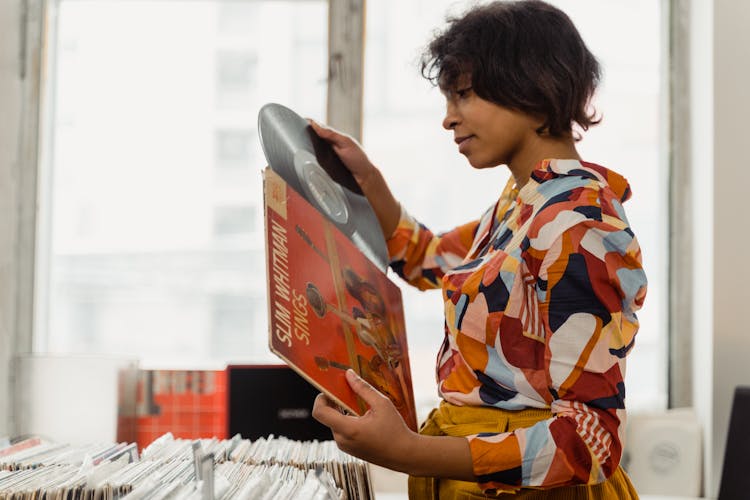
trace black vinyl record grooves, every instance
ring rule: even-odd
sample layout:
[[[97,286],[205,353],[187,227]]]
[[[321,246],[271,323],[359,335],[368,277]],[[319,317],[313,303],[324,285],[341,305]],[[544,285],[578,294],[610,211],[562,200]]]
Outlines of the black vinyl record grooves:
[[[388,262],[387,247],[376,215],[350,172],[344,165],[328,143],[319,138],[307,121],[290,109],[279,104],[269,103],[260,108],[258,119],[258,128],[262,147],[270,168],[280,175],[290,186],[330,220],[379,268],[385,272]]]

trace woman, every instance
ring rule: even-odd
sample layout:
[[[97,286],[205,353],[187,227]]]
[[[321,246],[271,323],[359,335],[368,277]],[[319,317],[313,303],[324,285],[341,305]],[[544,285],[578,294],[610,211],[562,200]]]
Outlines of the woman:
[[[442,288],[445,307],[445,333],[436,368],[441,402],[415,434],[406,427],[390,402],[350,371],[346,375],[351,386],[371,408],[363,417],[342,415],[323,394],[317,398],[312,415],[331,428],[340,449],[376,464],[408,473],[411,498],[467,498],[513,494],[521,498],[638,498],[620,464],[625,416],[625,358],[633,346],[638,324],[635,312],[642,304],[647,286],[638,245],[621,205],[631,194],[624,177],[599,165],[582,161],[576,149],[575,125],[584,130],[598,122],[588,106],[599,79],[599,65],[564,12],[538,0],[482,5],[453,20],[430,44],[422,63],[423,74],[442,89],[447,103],[443,127],[451,131],[460,151],[475,169],[505,165],[513,175],[495,204],[479,219],[437,236],[400,208],[379,171],[353,139],[313,122],[313,129],[334,148],[354,176],[376,212],[388,245],[393,270],[419,289]]]

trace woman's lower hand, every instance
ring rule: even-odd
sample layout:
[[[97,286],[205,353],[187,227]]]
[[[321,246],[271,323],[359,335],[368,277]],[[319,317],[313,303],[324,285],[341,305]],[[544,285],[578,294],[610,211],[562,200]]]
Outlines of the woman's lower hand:
[[[392,469],[407,472],[407,462],[410,455],[409,451],[418,435],[409,429],[391,401],[350,369],[346,373],[346,378],[353,391],[365,401],[370,408],[363,416],[351,416],[342,414],[335,403],[323,394],[317,396],[313,409],[312,416],[331,429],[336,443],[341,450],[366,461]]]

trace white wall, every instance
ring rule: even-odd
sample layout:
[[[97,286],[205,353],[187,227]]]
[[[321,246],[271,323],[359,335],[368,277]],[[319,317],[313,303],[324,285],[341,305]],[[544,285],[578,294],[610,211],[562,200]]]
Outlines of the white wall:
[[[713,377],[710,389],[713,397],[710,427],[713,439],[710,448],[708,486],[707,493],[714,496],[718,491],[729,413],[734,387],[741,384],[750,385],[750,338],[746,314],[748,309],[750,270],[746,260],[750,246],[750,225],[747,221],[750,169],[747,164],[750,100],[748,85],[750,78],[750,61],[745,53],[750,44],[750,2],[731,0],[715,0],[713,16],[713,92],[710,96],[713,100],[713,240],[712,259],[705,261],[697,260],[697,265],[713,263],[712,331],[713,345],[711,373]],[[704,356],[706,351],[698,351],[696,357]],[[698,330],[695,335],[712,334]],[[700,308],[706,301],[694,303]],[[703,238],[710,239],[709,233],[703,233]]]
[[[746,217],[750,170],[745,163],[749,127],[747,121],[750,114],[750,95],[747,91],[747,83],[750,79],[750,60],[743,53],[750,44],[750,3],[731,0],[691,0],[691,62],[690,75],[692,123],[691,128],[691,150],[694,186],[694,289],[693,399],[695,408],[704,426],[705,495],[717,497],[732,398],[735,385],[750,385],[750,336],[746,334],[747,323],[745,317],[749,296],[746,285],[750,280],[750,269],[745,262],[750,240]]]
[[[20,435],[33,434],[41,435],[57,441],[80,445],[97,442],[115,442],[117,435],[118,397],[118,376],[121,370],[131,369],[131,377],[135,379],[137,365],[136,361],[113,357],[36,355],[20,357],[15,364],[18,384],[25,389],[14,398],[16,425],[13,432]]]

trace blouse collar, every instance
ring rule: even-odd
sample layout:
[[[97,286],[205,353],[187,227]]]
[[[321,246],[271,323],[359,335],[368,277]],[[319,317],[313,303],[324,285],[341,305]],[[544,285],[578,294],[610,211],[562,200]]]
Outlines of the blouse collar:
[[[539,163],[531,175],[531,180],[541,184],[552,179],[572,176],[588,178],[596,181],[610,188],[621,202],[628,200],[631,195],[630,187],[626,179],[619,174],[602,166],[592,163],[571,159],[545,159]]]

